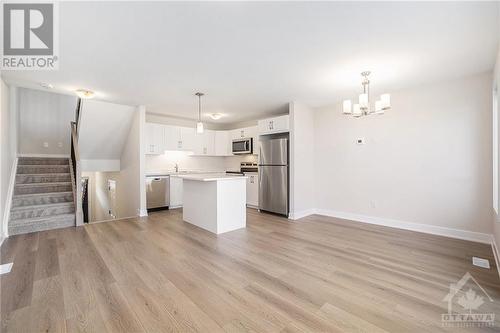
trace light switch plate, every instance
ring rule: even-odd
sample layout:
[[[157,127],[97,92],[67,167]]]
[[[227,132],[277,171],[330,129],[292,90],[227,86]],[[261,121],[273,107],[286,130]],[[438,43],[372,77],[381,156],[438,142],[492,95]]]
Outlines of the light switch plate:
[[[472,257],[472,261],[473,265],[484,268],[490,269],[490,267],[489,260],[477,257]]]

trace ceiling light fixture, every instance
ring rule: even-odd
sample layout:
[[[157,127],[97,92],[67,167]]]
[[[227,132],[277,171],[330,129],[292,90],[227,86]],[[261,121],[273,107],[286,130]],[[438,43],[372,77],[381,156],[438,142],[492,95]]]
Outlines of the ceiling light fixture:
[[[84,89],[79,89],[74,92],[76,93],[78,97],[85,99],[90,99],[94,97],[95,93],[92,91]]]
[[[219,120],[222,116],[222,114],[218,113],[213,113],[209,115],[213,120]]]
[[[41,85],[40,86],[47,89],[52,89],[53,87],[53,85],[49,83],[43,82],[39,84]]]
[[[357,117],[369,115],[374,114],[384,114],[385,111],[391,108],[390,98],[390,94],[381,94],[380,99],[375,102],[374,109],[370,108],[370,81],[368,78],[370,74],[370,71],[365,71],[361,73],[363,78],[362,83],[363,89],[363,93],[359,95],[358,103],[352,104],[351,100],[343,100],[343,114],[347,115],[351,115]]]
[[[196,125],[196,131],[198,134],[202,134],[204,131],[204,126],[201,120],[201,97],[205,95],[204,94],[200,92],[198,92],[194,95],[198,96],[199,103],[198,114],[198,121]]]

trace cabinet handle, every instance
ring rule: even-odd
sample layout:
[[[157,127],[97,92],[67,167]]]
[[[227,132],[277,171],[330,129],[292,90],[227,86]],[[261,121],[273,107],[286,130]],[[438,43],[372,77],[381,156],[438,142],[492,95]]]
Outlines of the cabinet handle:
[[[244,131],[242,131],[244,130],[240,131],[241,138],[245,137],[244,136]]]

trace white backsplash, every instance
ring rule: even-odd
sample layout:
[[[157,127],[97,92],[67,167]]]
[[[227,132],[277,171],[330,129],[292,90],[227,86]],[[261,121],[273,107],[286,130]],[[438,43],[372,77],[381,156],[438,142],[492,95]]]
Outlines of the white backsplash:
[[[198,156],[191,156],[188,152],[172,151],[161,155],[146,155],[146,173],[160,173],[174,170],[176,162],[178,164],[180,170],[210,172],[224,172],[227,170],[240,170],[240,162],[257,162],[257,155],[245,155],[228,157]]]

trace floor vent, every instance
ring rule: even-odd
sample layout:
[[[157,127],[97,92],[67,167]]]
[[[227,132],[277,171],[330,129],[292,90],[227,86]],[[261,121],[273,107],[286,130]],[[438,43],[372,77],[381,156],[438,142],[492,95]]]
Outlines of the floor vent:
[[[476,266],[484,268],[490,269],[490,265],[489,260],[477,257],[472,257],[472,262],[474,266]]]

